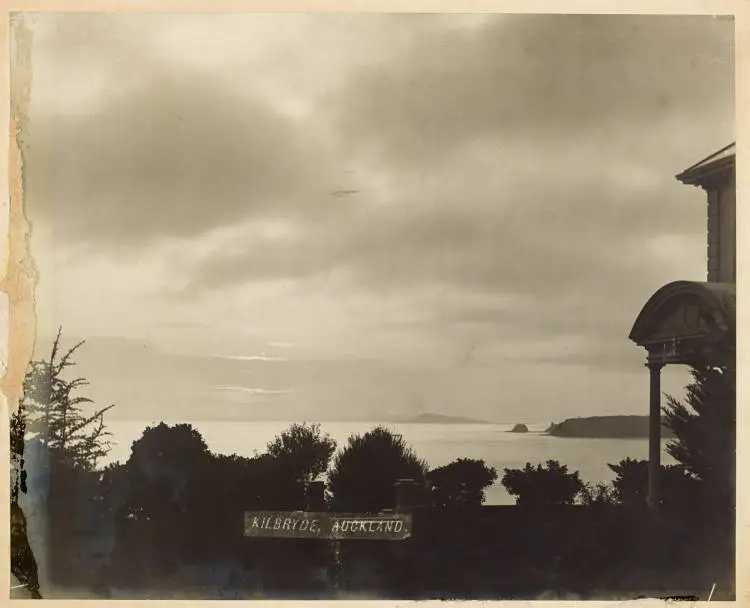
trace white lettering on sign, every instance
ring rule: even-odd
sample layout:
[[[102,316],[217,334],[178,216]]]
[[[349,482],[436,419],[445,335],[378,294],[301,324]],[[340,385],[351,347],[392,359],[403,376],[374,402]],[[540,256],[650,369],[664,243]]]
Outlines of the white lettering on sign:
[[[367,516],[333,513],[312,513],[300,512],[246,512],[245,517],[245,535],[252,537],[319,538],[338,539],[379,539],[402,540],[410,536],[411,514],[387,514]]]

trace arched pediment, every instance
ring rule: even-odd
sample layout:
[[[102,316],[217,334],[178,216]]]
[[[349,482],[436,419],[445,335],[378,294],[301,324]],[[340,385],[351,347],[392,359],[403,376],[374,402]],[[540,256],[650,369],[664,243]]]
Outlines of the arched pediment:
[[[648,349],[650,353],[669,348],[675,360],[679,359],[679,353],[675,350],[677,345],[682,345],[685,351],[695,352],[734,339],[735,313],[735,285],[731,284],[676,281],[664,286],[654,293],[642,309],[635,322],[629,336],[632,341]]]

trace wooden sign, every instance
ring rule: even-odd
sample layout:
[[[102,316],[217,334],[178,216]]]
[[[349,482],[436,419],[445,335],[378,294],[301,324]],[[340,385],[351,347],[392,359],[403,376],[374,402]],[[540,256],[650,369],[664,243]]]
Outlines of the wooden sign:
[[[245,537],[301,538],[343,540],[350,539],[403,540],[411,536],[412,519],[410,514],[357,514],[298,511],[294,512],[260,511],[260,512],[245,512]]]

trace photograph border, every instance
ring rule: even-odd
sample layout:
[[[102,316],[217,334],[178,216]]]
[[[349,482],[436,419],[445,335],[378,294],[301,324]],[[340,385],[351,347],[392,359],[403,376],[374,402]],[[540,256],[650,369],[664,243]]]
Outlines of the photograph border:
[[[25,65],[21,56],[13,57],[9,30],[12,13],[20,12],[81,12],[236,13],[259,12],[286,13],[302,12],[391,13],[459,13],[488,12],[507,13],[689,15],[733,15],[735,23],[735,96],[737,159],[737,231],[738,289],[744,293],[750,239],[746,195],[750,190],[750,111],[750,3],[742,0],[601,1],[567,0],[560,2],[539,0],[494,2],[486,0],[465,0],[451,2],[434,0],[389,0],[380,2],[316,0],[305,2],[286,0],[151,0],[23,0],[12,2],[2,1],[4,17],[0,26],[3,59],[0,71],[4,88],[3,110],[8,118],[1,124],[6,143],[2,153],[7,168],[3,173],[3,186],[9,195],[4,197],[0,217],[0,233],[7,236],[1,250],[0,305],[0,357],[2,380],[2,450],[9,456],[9,417],[21,395],[24,375],[31,358],[35,336],[34,290],[36,279],[29,225],[23,213],[23,161],[18,142],[24,136],[17,128],[17,116],[11,116],[11,107],[22,108],[29,95],[33,95],[31,76],[33,66]],[[738,335],[737,463],[736,600],[719,604],[750,605],[750,564],[747,559],[750,539],[750,489],[747,481],[750,465],[749,439],[745,412],[748,348]],[[490,601],[481,603],[501,606],[509,605],[572,606],[580,602],[538,601]],[[0,536],[6,548],[1,556],[8,564],[6,581],[10,582],[9,525],[0,526]],[[129,604],[134,600],[51,600],[46,601],[72,606],[90,601]],[[750,314],[747,304],[741,296],[738,305],[739,328],[744,328]],[[329,601],[263,600],[264,605],[311,603],[321,605]],[[403,606],[414,601],[367,600],[367,604],[381,606]],[[422,600],[419,605],[445,606],[469,600]],[[10,521],[9,500],[1,499],[0,516]],[[613,606],[621,601],[586,601],[587,605]],[[664,600],[633,600],[643,606],[656,605]],[[196,605],[194,600],[169,600],[174,604]],[[335,606],[364,601],[336,600]],[[11,77],[17,97],[11,101]],[[12,74],[10,69],[11,61],[17,61]],[[9,598],[9,588],[0,598]],[[243,605],[258,602],[242,600]],[[10,491],[4,484],[2,492]]]

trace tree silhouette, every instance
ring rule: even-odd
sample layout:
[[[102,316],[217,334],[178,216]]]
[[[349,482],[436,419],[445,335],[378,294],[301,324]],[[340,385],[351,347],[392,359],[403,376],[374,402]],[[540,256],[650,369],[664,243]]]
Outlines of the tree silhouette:
[[[63,379],[64,372],[74,365],[71,357],[84,342],[80,342],[60,356],[61,328],[54,341],[49,360],[32,360],[24,380],[23,412],[28,432],[37,433],[50,451],[56,453],[59,461],[70,466],[91,470],[96,468],[97,461],[108,453],[110,447],[106,438],[109,434],[105,429],[103,414],[114,406],[106,407],[87,417],[83,413],[82,405],[92,403],[91,399],[75,394],[89,382],[84,378]]]
[[[68,567],[71,555],[81,551],[80,535],[76,536],[74,531],[87,508],[92,506],[97,461],[109,451],[103,415],[111,406],[86,417],[83,407],[92,400],[76,394],[88,382],[83,378],[65,379],[66,372],[73,366],[72,356],[83,343],[79,343],[62,355],[60,347],[62,330],[60,329],[54,341],[48,361],[36,360],[31,362],[24,379],[24,394],[18,410],[11,419],[12,466],[15,476],[11,490],[11,503],[14,520],[14,533],[25,528],[25,522],[18,502],[20,493],[27,493],[27,475],[26,466],[27,439],[33,441],[34,451],[38,457],[32,471],[36,493],[31,499],[43,501],[50,536],[48,555],[51,577],[56,577]],[[33,562],[26,538],[13,538],[13,558],[22,560],[14,568]]]
[[[190,477],[195,474],[208,459],[209,455],[208,448],[199,432],[188,424],[178,424],[171,427],[162,422],[154,427],[147,427],[140,438],[132,443],[131,454],[126,464],[130,491],[128,498],[128,516],[136,520],[150,520],[164,516],[175,509],[184,510]]]
[[[217,455],[211,453],[199,432],[189,424],[168,425],[161,423],[145,429],[141,437],[133,443],[130,456],[124,465],[112,465],[103,471],[102,486],[108,508],[116,512],[116,540],[112,561],[114,572],[128,583],[142,583],[145,579],[173,571],[181,565],[193,564],[211,569],[218,561],[239,559],[248,565],[285,558],[291,549],[257,542],[248,544],[243,537],[244,512],[251,510],[302,510],[305,506],[304,484],[289,475],[288,461],[268,454],[247,458],[236,455]],[[273,571],[289,570],[285,563]]]
[[[691,370],[692,381],[686,388],[685,403],[667,395],[667,404],[664,408],[667,423],[676,437],[667,444],[667,451],[691,474],[701,482],[703,496],[714,506],[725,511],[734,507],[736,430],[736,403],[735,370],[728,367],[721,368],[697,363]]]
[[[11,503],[18,503],[20,493],[27,493],[27,472],[25,468],[24,451],[25,453],[26,417],[24,410],[24,405],[21,401],[15,413],[11,416],[10,423],[10,435],[11,467],[14,475],[13,484],[11,490]]]
[[[327,470],[331,458],[336,448],[336,442],[327,434],[322,436],[319,424],[308,425],[295,423],[266,445],[268,455],[278,460],[281,465],[288,470],[293,479],[300,482],[311,482]]]
[[[561,465],[558,461],[548,460],[545,465],[540,464],[535,467],[529,463],[522,469],[505,469],[501,482],[509,494],[516,497],[516,504],[524,507],[535,508],[574,504],[576,497],[584,487],[578,472],[569,473],[566,465]]]
[[[648,461],[627,458],[616,464],[608,464],[609,468],[617,475],[612,484],[613,489],[612,498],[616,503],[635,508],[646,508],[647,504],[646,500],[648,492]],[[689,503],[692,492],[696,489],[695,480],[682,465],[661,465],[660,470],[660,504],[667,509],[673,508],[678,509]]]
[[[496,470],[491,467],[487,467],[483,460],[460,458],[444,466],[429,471],[427,475],[427,485],[429,493],[429,502],[431,506],[441,509],[480,506],[484,501],[484,489],[494,483],[498,476]]]
[[[130,456],[121,471],[113,468],[108,471],[111,485],[109,491],[111,495],[118,495],[116,550],[115,562],[142,574],[172,571],[180,562],[180,555],[192,541],[191,536],[202,529],[196,527],[198,520],[195,516],[194,489],[198,482],[208,479],[206,472],[210,455],[201,434],[189,424],[168,425],[161,423],[153,427],[147,427],[140,438],[133,443]]]
[[[683,501],[698,517],[693,519],[691,533],[701,540],[698,552],[703,558],[705,567],[712,572],[712,577],[729,581],[730,586],[734,585],[736,537],[735,510],[736,458],[736,373],[733,353],[728,352],[723,366],[710,365],[704,362],[696,362],[691,369],[692,381],[687,387],[684,403],[668,395],[664,413],[676,438],[666,445],[669,452],[696,481]]]
[[[584,483],[577,497],[577,502],[582,505],[592,507],[609,506],[617,503],[614,486],[611,483],[599,482],[594,484],[588,483]]]
[[[420,482],[424,482],[428,468],[426,462],[417,457],[401,436],[393,433],[385,427],[379,426],[362,435],[351,435],[345,448],[335,456],[332,468],[328,476],[328,484],[331,495],[331,507],[337,511],[350,511],[375,513],[385,509],[393,508],[395,501],[395,481],[408,478]]]

